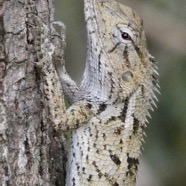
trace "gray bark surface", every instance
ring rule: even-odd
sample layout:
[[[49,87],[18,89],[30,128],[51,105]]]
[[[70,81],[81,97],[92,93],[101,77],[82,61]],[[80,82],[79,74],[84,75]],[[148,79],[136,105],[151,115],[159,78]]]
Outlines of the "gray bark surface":
[[[5,186],[46,185],[53,185],[60,186],[64,185],[64,150],[61,136],[53,130],[47,117],[47,110],[43,105],[41,93],[39,84],[41,80],[38,72],[34,64],[37,60],[34,42],[36,36],[34,28],[38,25],[35,25],[34,16],[30,16],[31,13],[37,16],[47,25],[53,20],[53,0],[11,0],[2,2],[0,2],[0,185]]]

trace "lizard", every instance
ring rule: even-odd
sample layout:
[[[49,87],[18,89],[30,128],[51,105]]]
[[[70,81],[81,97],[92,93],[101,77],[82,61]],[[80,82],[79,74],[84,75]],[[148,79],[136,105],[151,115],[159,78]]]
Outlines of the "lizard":
[[[47,40],[41,44],[41,52],[44,57],[38,62],[38,66],[40,66],[43,77],[44,96],[49,108],[51,119],[56,130],[62,133],[65,131],[72,131],[71,142],[68,153],[66,186],[124,186],[135,185],[139,159],[143,142],[144,130],[148,121],[149,111],[154,109],[153,108],[157,99],[155,93],[159,91],[158,81],[156,76],[157,72],[156,62],[153,56],[151,56],[147,48],[146,39],[143,27],[143,21],[134,10],[126,6],[115,1],[103,0],[84,0],[84,8],[87,31],[87,47],[88,49],[85,69],[82,81],[79,87],[76,84],[70,77],[65,70],[64,61],[61,67],[56,68],[52,61],[52,56],[55,51],[55,46]],[[71,103],[70,107],[66,109],[64,101],[63,92],[67,95]],[[50,48],[50,52],[45,51],[44,48]]]

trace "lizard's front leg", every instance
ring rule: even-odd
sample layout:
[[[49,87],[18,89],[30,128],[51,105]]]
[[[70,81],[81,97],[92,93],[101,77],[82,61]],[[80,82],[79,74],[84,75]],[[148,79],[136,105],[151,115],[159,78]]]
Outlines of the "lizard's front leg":
[[[36,63],[36,65],[39,69],[41,73],[41,77],[43,82],[42,85],[42,89],[44,100],[48,107],[49,108],[50,118],[54,126],[57,131],[64,131],[69,129],[73,129],[78,127],[82,124],[89,120],[93,113],[91,109],[91,105],[85,100],[78,102],[70,107],[66,110],[62,87],[60,82],[60,78],[63,79],[68,76],[65,72],[59,72],[64,74],[59,77],[55,68],[53,61],[54,55],[57,49],[58,52],[57,44],[55,47],[54,45],[49,38],[50,38],[50,31],[46,25],[39,20],[37,20],[39,23],[40,27],[39,27],[41,34],[36,40],[38,50],[36,50],[39,62]],[[64,82],[67,80],[62,80],[62,84]]]
[[[58,75],[54,68],[52,64],[51,65],[51,69],[49,70],[43,71],[43,78],[44,86],[43,84],[44,92],[44,97],[46,101],[48,104],[50,115],[55,128],[58,131],[63,131],[80,127],[80,125],[84,123],[90,119],[92,117],[93,113],[91,109],[91,106],[86,100],[75,103],[66,110],[65,106],[64,97],[62,94],[62,90]]]
[[[79,88],[74,80],[72,80],[72,79],[67,72],[65,66],[65,62],[63,58],[64,54],[63,53],[66,43],[65,42],[65,35],[66,29],[63,23],[59,21],[54,21],[51,23],[52,35],[52,43],[57,47],[54,53],[53,58],[54,65],[60,80],[61,84],[63,90],[65,95],[70,102],[73,103],[78,92]],[[56,32],[56,26],[60,28],[60,33]]]

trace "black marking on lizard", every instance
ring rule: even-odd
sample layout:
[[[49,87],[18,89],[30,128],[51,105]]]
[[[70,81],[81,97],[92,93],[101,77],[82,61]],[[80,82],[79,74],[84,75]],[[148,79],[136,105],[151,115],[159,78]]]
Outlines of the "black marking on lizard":
[[[120,185],[116,182],[112,185],[114,186],[118,186]]]
[[[126,176],[130,176],[128,175],[133,176],[138,168],[139,160],[136,158],[130,157],[128,153],[127,155],[128,159],[127,157],[128,167],[127,166],[128,170],[126,173]]]
[[[85,174],[85,167],[83,167],[82,170],[83,174]]]
[[[107,121],[105,124],[107,124],[112,121],[116,121],[117,119],[117,117],[115,116],[111,116]]]
[[[80,167],[78,163],[76,163],[76,166],[79,173],[79,171]]]
[[[152,63],[156,63],[156,61],[154,57],[149,57],[149,59]]]
[[[95,161],[93,161],[92,164],[95,168],[97,173],[98,173],[98,177],[100,178],[104,175],[100,170],[98,166],[97,166]]]
[[[143,58],[143,54],[139,46],[135,45],[134,41],[132,40],[131,40],[135,50],[141,60],[142,64],[144,61],[142,60]]]
[[[72,178],[73,186],[75,186],[75,178],[74,177]]]
[[[121,133],[122,128],[121,127],[117,127],[114,131],[114,134],[120,135]]]
[[[95,161],[93,161],[92,164],[96,170],[96,171],[98,174],[99,179],[104,176],[108,181],[112,182],[112,180],[110,179],[108,174],[106,173],[102,173]]]
[[[125,122],[126,114],[128,107],[129,102],[129,98],[127,98],[124,102],[124,107],[122,111],[121,112],[121,116],[120,114],[119,119],[123,122]]]
[[[110,81],[111,87],[109,94],[109,99],[112,99],[113,94],[115,90],[115,86],[114,88],[115,84],[114,79],[112,76],[112,72],[108,72],[108,76],[110,77]]]
[[[139,160],[135,158],[133,158],[128,156],[127,161],[130,166],[134,165],[138,165],[139,164]]]
[[[94,17],[90,16],[86,19],[86,22],[91,21],[93,21],[95,19],[95,15]]]
[[[133,131],[133,135],[134,134],[138,131],[139,127],[139,120],[138,119],[134,117]]]
[[[118,156],[116,155],[110,155],[111,160],[117,165],[120,165],[121,163],[121,162]]]
[[[87,106],[90,110],[92,108],[92,104],[90,103],[88,103]]]
[[[105,141],[106,139],[106,134],[104,133],[101,134],[104,136],[102,136]]]
[[[87,32],[91,35],[95,33],[95,30],[91,31]]]
[[[97,114],[99,114],[104,111],[107,107],[107,104],[103,103],[99,105],[99,110],[98,108]]]
[[[108,53],[110,53],[114,52],[121,43],[122,42],[120,42],[116,43],[116,44],[113,48],[108,51]]]
[[[93,175],[90,174],[87,180],[89,182],[93,181],[92,180]]]
[[[98,56],[98,70],[100,74],[101,72],[101,68],[102,64],[101,61],[101,57],[103,53],[103,51],[101,49]]]
[[[123,144],[123,140],[121,138],[119,144]]]
[[[131,66],[128,54],[128,49],[127,51],[128,47],[126,46],[123,53],[123,57],[125,60],[126,67],[130,68]]]
[[[152,81],[153,85],[156,86],[158,85],[158,80],[156,76],[154,75],[152,75],[153,80]]]
[[[89,160],[89,156],[87,154],[86,158],[87,162]]]

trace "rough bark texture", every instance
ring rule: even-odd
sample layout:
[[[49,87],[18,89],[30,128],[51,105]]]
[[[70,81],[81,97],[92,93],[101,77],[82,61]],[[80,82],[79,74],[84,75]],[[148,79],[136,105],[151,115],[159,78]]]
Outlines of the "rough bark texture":
[[[43,22],[47,25],[53,20],[53,0],[10,0],[8,1],[0,1],[0,185],[4,186],[41,185],[57,185],[64,185],[64,166],[63,155],[64,153],[62,141],[62,137],[53,130],[47,118],[47,110],[43,107],[41,92],[39,86],[40,80],[40,76],[35,67],[34,62],[37,61],[36,52],[34,43],[36,22],[34,20],[34,16],[29,16],[33,14],[40,17]]]

